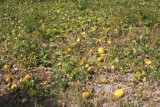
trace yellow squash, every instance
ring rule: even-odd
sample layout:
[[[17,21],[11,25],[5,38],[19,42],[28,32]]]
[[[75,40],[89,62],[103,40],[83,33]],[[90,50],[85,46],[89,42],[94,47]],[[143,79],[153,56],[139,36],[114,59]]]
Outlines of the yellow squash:
[[[27,99],[22,99],[21,103],[23,104],[23,103],[27,102]]]
[[[98,50],[99,55],[100,54],[104,54],[105,52],[104,48],[103,47],[99,47]]]
[[[101,82],[103,83],[107,83],[108,80],[105,78],[103,78]]]
[[[89,97],[89,93],[87,92],[83,92],[82,95],[83,98],[88,98]]]
[[[123,89],[119,89],[114,92],[114,96],[118,97],[118,98],[123,96],[125,92],[124,91]]]
[[[28,74],[23,78],[27,80],[29,77],[30,79],[30,75]]]
[[[111,45],[112,43],[111,39],[110,41],[109,39],[108,44]]]
[[[4,65],[4,69],[8,69],[8,65]]]
[[[11,78],[9,77],[8,76],[5,80],[6,82],[10,82]]]
[[[17,90],[18,88],[17,84],[13,84],[11,87],[12,90]]]
[[[96,60],[99,62],[102,62],[103,60],[104,59],[100,57]]]
[[[148,65],[152,64],[152,61],[149,59],[144,59],[146,65]]]
[[[68,52],[72,51],[71,50],[71,48],[67,48]]]

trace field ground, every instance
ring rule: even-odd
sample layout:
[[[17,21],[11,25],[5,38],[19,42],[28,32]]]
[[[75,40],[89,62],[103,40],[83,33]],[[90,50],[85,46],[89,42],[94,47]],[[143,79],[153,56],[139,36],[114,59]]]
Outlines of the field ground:
[[[0,3],[0,106],[5,107],[82,107],[156,107],[160,106],[160,0],[75,0],[1,0]],[[113,93],[119,89],[124,90],[124,95],[118,97]]]

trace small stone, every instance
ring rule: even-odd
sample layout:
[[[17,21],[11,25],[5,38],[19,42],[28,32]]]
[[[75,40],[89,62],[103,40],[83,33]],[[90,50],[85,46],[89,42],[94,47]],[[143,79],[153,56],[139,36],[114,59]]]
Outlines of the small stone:
[[[47,71],[44,73],[51,73],[51,71]]]
[[[98,92],[99,94],[101,90],[102,89],[97,86],[94,87],[94,91],[97,95]]]
[[[156,97],[160,96],[160,91],[156,91],[152,93],[152,97]]]
[[[111,93],[112,91],[112,85],[108,84],[107,84],[103,86],[103,89],[105,93]]]
[[[18,68],[14,68],[15,71],[18,71]]]

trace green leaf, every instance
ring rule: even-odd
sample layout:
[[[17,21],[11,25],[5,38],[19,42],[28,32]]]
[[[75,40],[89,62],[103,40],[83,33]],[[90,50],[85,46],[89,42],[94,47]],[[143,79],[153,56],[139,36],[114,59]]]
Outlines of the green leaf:
[[[31,88],[27,91],[27,94],[32,97],[33,96],[36,94],[36,90],[35,90]]]

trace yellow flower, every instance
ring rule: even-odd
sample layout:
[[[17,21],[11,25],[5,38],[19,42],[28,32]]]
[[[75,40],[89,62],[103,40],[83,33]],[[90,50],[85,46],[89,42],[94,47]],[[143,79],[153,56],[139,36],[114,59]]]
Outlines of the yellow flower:
[[[96,42],[96,43],[100,43],[101,45],[102,42],[101,38],[100,40],[99,38]]]
[[[24,81],[23,77],[22,79],[21,77],[19,81],[20,81],[20,83]]]
[[[108,44],[111,45],[112,43],[111,39],[110,41],[109,39]]]
[[[84,32],[80,33],[84,36],[87,34]]]
[[[142,71],[141,74],[143,77],[145,75],[145,71]]]
[[[105,32],[106,28],[105,27],[102,28]]]
[[[17,84],[13,84],[11,87],[12,90],[17,90],[18,88]]]
[[[47,44],[45,43],[42,44],[43,47],[47,47]]]
[[[9,77],[8,76],[5,80],[6,82],[10,82],[11,78]]]
[[[152,62],[150,59],[144,59],[146,65],[150,65]]]
[[[89,97],[89,93],[87,92],[83,92],[82,95],[83,98],[88,98]]]
[[[101,82],[103,83],[107,83],[108,80],[105,78],[103,78]]]
[[[124,90],[123,89],[119,89],[114,92],[114,96],[118,97],[118,98],[123,96],[124,94]]]
[[[87,69],[88,73],[90,71],[92,71],[92,69],[93,68],[89,67]]]
[[[140,72],[138,72],[140,71],[136,72],[136,75],[139,76],[137,77],[142,76]]]
[[[11,42],[7,42],[8,47],[10,44],[11,46]]]
[[[105,52],[104,48],[103,47],[99,47],[98,50],[99,55],[100,54],[104,54]]]
[[[30,79],[30,75],[28,74],[23,78],[27,80],[29,77]]]
[[[93,55],[93,50],[91,48],[89,51],[90,56],[92,53]]]
[[[104,59],[100,57],[96,60],[99,62],[102,62],[103,60]]]
[[[58,14],[60,11],[60,9],[58,9],[57,12]]]
[[[8,67],[8,65],[4,65],[4,69],[7,69]]]
[[[89,67],[89,64],[86,64],[85,66],[86,68]]]
[[[145,77],[141,80],[144,82],[146,82],[146,77]]]
[[[48,83],[45,81],[42,83],[45,85]]]
[[[71,50],[71,48],[66,49],[70,52]]]
[[[117,30],[119,29],[114,29],[115,32],[119,31]]]
[[[100,17],[96,20],[101,21],[102,17]]]
[[[80,38],[76,38],[78,39],[75,41],[80,42]]]
[[[23,99],[21,102],[22,104],[28,101],[26,100],[28,99]]]
[[[107,27],[106,32],[110,31],[110,28],[108,28]]]
[[[132,48],[134,54],[138,53],[136,52],[138,51],[134,48]]]

